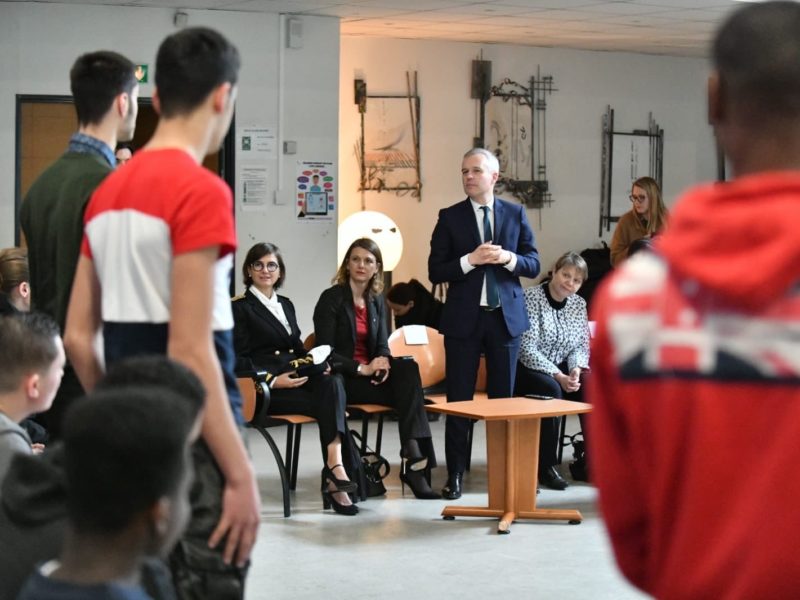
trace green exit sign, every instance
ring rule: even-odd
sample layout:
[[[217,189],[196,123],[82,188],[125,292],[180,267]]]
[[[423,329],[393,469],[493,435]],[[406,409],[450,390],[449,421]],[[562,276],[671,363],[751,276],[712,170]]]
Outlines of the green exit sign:
[[[135,66],[135,75],[137,82],[142,83],[148,83],[149,65],[145,64],[140,64]]]

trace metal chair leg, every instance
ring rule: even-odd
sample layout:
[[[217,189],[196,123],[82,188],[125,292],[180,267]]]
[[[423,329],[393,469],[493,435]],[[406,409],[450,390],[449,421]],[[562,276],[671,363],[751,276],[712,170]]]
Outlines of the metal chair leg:
[[[302,429],[302,424],[297,424],[293,426],[295,429],[294,444],[292,456],[292,461],[290,473],[290,489],[295,491],[296,487],[299,458],[299,451]]]
[[[362,415],[361,440],[361,446],[360,451],[362,455],[366,454],[367,450],[367,439],[369,423],[370,416],[369,413],[364,412]]]
[[[376,441],[375,452],[379,455],[381,454],[382,436],[383,432],[384,420],[384,413],[377,414],[378,418]]]
[[[566,438],[566,428],[567,416],[563,415],[560,419],[558,439],[557,456],[557,463],[561,464],[563,456],[563,452],[564,448],[567,444],[564,443]]]
[[[257,430],[265,440],[273,453],[279,473],[282,488],[284,509],[284,517],[289,517],[291,513],[289,490],[289,480],[283,459],[280,454],[279,450],[272,436],[268,433],[266,429],[260,426],[251,424],[250,426]]]

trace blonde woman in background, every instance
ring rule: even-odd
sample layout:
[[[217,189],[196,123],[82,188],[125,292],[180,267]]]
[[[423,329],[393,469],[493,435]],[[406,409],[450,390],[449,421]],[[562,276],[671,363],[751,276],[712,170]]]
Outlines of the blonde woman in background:
[[[631,194],[629,198],[632,204],[632,209],[620,217],[613,235],[610,248],[610,257],[612,266],[617,266],[622,263],[627,256],[630,245],[638,239],[655,237],[664,231],[668,217],[668,212],[663,202],[661,191],[656,181],[650,177],[642,177],[633,182]]]

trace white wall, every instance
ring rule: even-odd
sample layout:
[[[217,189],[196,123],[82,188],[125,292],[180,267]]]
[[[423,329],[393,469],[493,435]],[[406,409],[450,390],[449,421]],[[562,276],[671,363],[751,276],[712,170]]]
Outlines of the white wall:
[[[343,37],[341,46],[340,99],[340,174],[343,200],[340,220],[360,209],[358,166],[352,145],[361,133],[357,108],[353,103],[353,78],[365,78],[370,95],[406,93],[405,71],[418,71],[421,112],[422,201],[386,193],[367,192],[367,209],[385,212],[397,223],[404,236],[404,256],[394,274],[395,282],[415,277],[427,283],[427,260],[430,236],[440,209],[464,198],[460,180],[460,159],[477,134],[477,101],[470,99],[471,62],[483,50],[483,59],[492,61],[492,84],[498,84],[506,76],[524,85],[540,65],[542,75],[552,75],[558,90],[547,98],[547,169],[554,202],[549,208],[528,211],[545,272],[559,255],[569,249],[579,250],[598,243],[601,160],[601,119],[609,103],[615,110],[616,130],[644,129],[650,112],[665,131],[664,156],[664,195],[670,205],[681,191],[693,183],[714,178],[716,161],[712,134],[706,119],[705,85],[708,70],[706,60],[515,46]]]
[[[297,141],[298,153],[290,158],[279,155],[269,162],[269,202],[265,208],[243,214],[238,203],[236,214],[240,248],[236,267],[253,241],[272,241],[283,248],[289,272],[285,293],[295,301],[302,330],[310,332],[312,309],[321,290],[326,287],[336,266],[336,214],[329,223],[295,223],[292,185],[298,160],[336,160],[338,149],[338,104],[339,20],[321,17],[303,17],[303,48],[281,50],[282,17],[274,14],[189,10],[189,25],[213,26],[236,43],[242,57],[236,124],[258,124],[275,128],[283,138]],[[68,71],[78,54],[99,49],[114,49],[137,63],[149,63],[154,70],[156,50],[163,37],[175,31],[172,21],[174,9],[0,2],[0,174],[0,248],[14,244],[14,200],[15,94],[70,95]],[[140,96],[151,96],[154,71],[150,71],[150,83],[141,87]],[[283,177],[283,187],[277,189],[279,172]],[[237,275],[237,291],[243,288]]]

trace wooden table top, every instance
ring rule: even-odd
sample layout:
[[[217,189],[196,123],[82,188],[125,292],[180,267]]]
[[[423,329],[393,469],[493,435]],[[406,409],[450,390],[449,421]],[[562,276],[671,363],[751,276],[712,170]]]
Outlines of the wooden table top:
[[[426,409],[430,411],[483,420],[501,420],[552,417],[570,414],[588,413],[592,410],[592,406],[586,403],[557,399],[546,400],[532,399],[524,397],[513,397],[509,398],[480,399],[477,400],[426,405]]]

